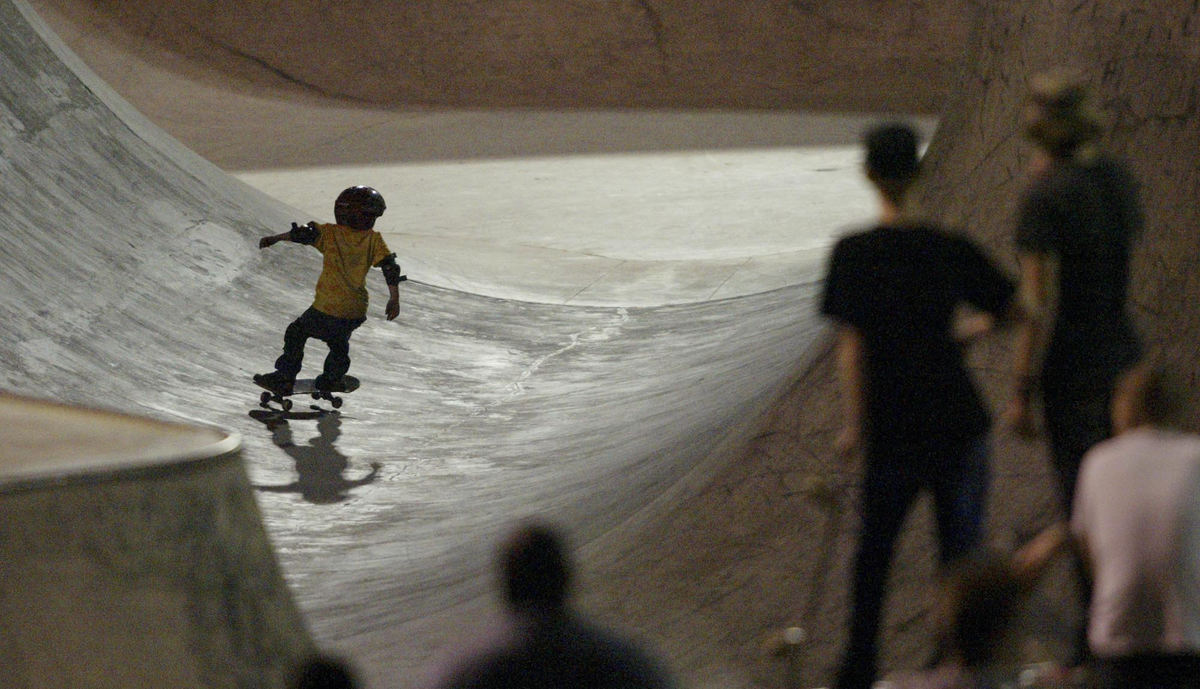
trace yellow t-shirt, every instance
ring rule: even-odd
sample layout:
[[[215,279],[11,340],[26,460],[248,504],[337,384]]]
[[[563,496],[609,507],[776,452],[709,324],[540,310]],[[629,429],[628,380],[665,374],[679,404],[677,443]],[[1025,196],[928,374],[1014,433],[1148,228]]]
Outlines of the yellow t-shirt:
[[[318,237],[313,246],[324,255],[324,265],[316,286],[313,307],[325,314],[339,318],[354,319],[365,318],[368,304],[368,293],[364,282],[369,269],[391,254],[380,233],[374,230],[356,230],[338,224],[317,224]]]

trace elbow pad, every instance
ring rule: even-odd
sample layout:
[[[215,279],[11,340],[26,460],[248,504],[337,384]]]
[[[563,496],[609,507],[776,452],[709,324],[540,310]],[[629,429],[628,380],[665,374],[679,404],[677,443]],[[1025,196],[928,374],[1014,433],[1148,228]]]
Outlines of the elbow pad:
[[[320,232],[312,222],[303,226],[293,222],[289,235],[289,240],[296,243],[310,245],[314,244],[317,240]]]
[[[396,258],[395,254],[391,254],[377,264],[382,269],[386,284],[391,285],[396,285],[407,278],[403,274],[402,276],[400,267],[396,262]]]

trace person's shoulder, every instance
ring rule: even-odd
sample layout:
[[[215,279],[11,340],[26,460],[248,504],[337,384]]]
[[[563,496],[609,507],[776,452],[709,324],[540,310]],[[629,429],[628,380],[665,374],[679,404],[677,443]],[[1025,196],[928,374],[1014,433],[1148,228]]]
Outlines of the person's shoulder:
[[[1136,188],[1137,184],[1136,176],[1126,160],[1110,155],[1103,154],[1094,162],[1092,174],[1098,175],[1111,181],[1120,187]]]
[[[614,679],[621,679],[623,685],[635,689],[663,688],[672,686],[672,680],[665,666],[646,645],[629,635],[575,615],[571,623],[578,643],[577,651],[583,654],[592,655],[594,662],[611,669]]]
[[[437,689],[480,689],[496,686],[505,686],[521,673],[524,668],[515,667],[515,655],[511,649],[488,649],[460,661],[435,678],[431,685]]]
[[[1111,466],[1118,466],[1147,459],[1154,453],[1148,449],[1162,441],[1160,434],[1153,429],[1146,427],[1139,427],[1118,434],[1098,442],[1087,451],[1083,457],[1081,471],[1088,474],[1103,474]]]
[[[1172,428],[1163,428],[1156,431],[1160,439],[1160,442],[1169,443],[1179,448],[1183,453],[1194,457],[1196,461],[1200,461],[1200,435]]]
[[[894,224],[878,224],[866,227],[856,228],[845,233],[838,238],[835,246],[835,250],[852,253],[862,252],[867,253],[884,250],[899,242],[911,241],[910,231],[917,226],[906,223],[896,223]]]
[[[1132,174],[1131,168],[1128,162],[1122,158],[1107,152],[1103,152],[1096,156],[1089,166],[1092,168],[1122,174]]]
[[[911,219],[902,226],[904,230],[910,237],[928,241],[937,241],[956,240],[964,236],[961,231],[951,229],[937,222],[926,219]]]
[[[916,247],[923,252],[932,246],[938,246],[956,248],[964,246],[974,246],[974,242],[960,229],[949,227],[927,219],[912,219],[890,226],[881,226],[877,229],[881,237],[886,237],[888,242]]]
[[[835,246],[855,246],[870,242],[876,233],[877,227],[857,227],[845,230],[836,237]]]
[[[1052,204],[1060,200],[1066,191],[1078,185],[1080,178],[1088,173],[1084,168],[1077,164],[1069,162],[1055,162],[1043,171],[1032,176],[1025,189],[1024,196],[1026,207],[1032,204],[1039,205]]]
[[[878,242],[874,232],[874,228],[869,229],[856,229],[843,234],[836,239],[831,252],[831,266],[837,266],[861,260],[863,256],[871,253]]]

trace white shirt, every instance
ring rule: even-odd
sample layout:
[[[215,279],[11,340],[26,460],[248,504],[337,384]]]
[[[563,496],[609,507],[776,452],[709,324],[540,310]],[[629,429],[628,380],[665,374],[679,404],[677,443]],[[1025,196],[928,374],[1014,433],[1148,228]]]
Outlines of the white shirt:
[[[1091,651],[1102,657],[1125,656],[1137,653],[1200,652],[1200,436],[1141,426],[1095,446],[1084,458],[1076,491],[1071,530],[1087,543],[1093,567],[1094,583],[1088,634]]]

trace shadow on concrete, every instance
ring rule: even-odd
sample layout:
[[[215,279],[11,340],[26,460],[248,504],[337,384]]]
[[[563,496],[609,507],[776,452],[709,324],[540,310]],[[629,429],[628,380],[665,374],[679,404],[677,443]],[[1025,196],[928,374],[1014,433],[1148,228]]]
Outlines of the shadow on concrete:
[[[374,481],[382,465],[372,461],[369,473],[359,479],[347,479],[344,474],[349,467],[350,459],[337,448],[336,443],[341,434],[341,416],[339,412],[316,409],[308,412],[288,412],[269,410],[251,410],[250,416],[263,423],[272,434],[272,442],[294,460],[298,478],[293,483],[278,485],[254,485],[258,491],[277,493],[297,493],[307,502],[315,504],[335,504],[347,500],[351,491]],[[303,446],[295,443],[291,421],[316,419],[317,435],[312,437]]]

